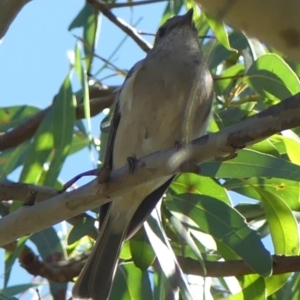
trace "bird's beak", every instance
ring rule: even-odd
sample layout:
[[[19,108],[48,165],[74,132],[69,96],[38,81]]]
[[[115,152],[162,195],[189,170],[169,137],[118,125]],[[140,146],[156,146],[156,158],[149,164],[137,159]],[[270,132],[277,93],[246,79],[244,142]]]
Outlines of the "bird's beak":
[[[192,26],[193,22],[193,8],[191,8],[186,14],[182,16],[182,18],[180,22],[181,25],[187,25]]]

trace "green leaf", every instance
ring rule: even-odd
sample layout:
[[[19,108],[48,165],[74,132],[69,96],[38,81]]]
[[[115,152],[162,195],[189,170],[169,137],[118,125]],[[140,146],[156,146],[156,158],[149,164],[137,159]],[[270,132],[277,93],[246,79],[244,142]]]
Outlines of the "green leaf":
[[[69,26],[68,29],[69,30],[80,27],[83,27],[83,34],[84,48],[86,65],[86,69],[90,72],[93,58],[93,54],[98,34],[98,16],[99,14],[90,4],[86,3],[82,9]]]
[[[130,245],[130,249],[133,261],[136,267],[140,268],[142,270],[147,270],[148,268],[153,262],[156,257],[156,256],[150,243],[145,231],[144,227],[141,227],[141,228],[134,237],[130,239],[129,243]]]
[[[64,156],[68,153],[70,144],[72,140],[73,129],[75,118],[75,99],[73,95],[71,86],[70,77],[70,73],[64,81],[53,104],[53,109],[54,113],[53,120],[54,144],[54,146],[57,151],[61,151],[63,156]],[[61,153],[56,153],[57,156]]]
[[[73,29],[78,28],[85,26],[86,22],[86,21],[90,15],[94,13],[94,9],[93,8],[90,4],[86,3],[85,4],[83,8],[82,8],[78,14],[71,23],[68,28],[69,31]]]
[[[84,45],[85,60],[87,73],[90,73],[92,67],[92,63],[94,56],[94,50],[96,46],[96,42],[98,38],[98,11],[94,10],[93,9],[93,13],[90,14],[87,19],[85,25],[84,23],[84,28],[83,37],[85,42]]]
[[[84,79],[82,75],[83,75],[83,69],[81,61],[81,51],[79,43],[77,42],[75,46],[75,67],[76,73],[78,77],[80,83],[82,84],[82,83]]]
[[[220,78],[214,81],[215,92],[219,95],[221,96],[228,95],[232,89],[236,86],[239,75],[243,74],[245,70],[244,65],[242,64],[236,64],[228,68],[221,74]],[[228,121],[233,122],[230,118]],[[224,110],[219,112],[218,113],[224,112]],[[239,108],[238,106],[236,109]]]
[[[1,153],[0,154],[0,180],[4,180],[8,175],[18,167],[23,164],[24,160],[24,158],[26,155],[29,147],[29,143],[25,142],[14,148],[5,151]]]
[[[204,13],[200,10],[196,2],[192,0],[187,0],[187,9],[193,8],[194,10],[193,19],[195,23],[198,34],[200,44],[203,46],[208,43],[206,43],[205,35],[206,37],[208,33],[210,29],[210,28]]]
[[[249,114],[253,109],[253,108],[255,104],[256,103],[250,102],[239,105],[238,107],[233,106],[229,107],[225,110],[217,111],[216,114],[216,121],[219,127],[220,128],[224,128],[236,123],[240,121],[246,117],[250,115]]]
[[[277,55],[269,53],[259,57],[252,65],[249,69],[244,79],[255,91],[261,95],[270,99],[285,99],[299,92],[300,90],[300,81],[297,76],[284,60]]]
[[[170,299],[171,299],[172,292],[170,287],[167,281],[167,279],[162,271],[155,270],[154,277],[153,282],[154,280],[154,289],[153,293],[154,295],[153,299],[161,300]]]
[[[69,155],[73,154],[81,150],[89,145],[89,141],[87,137],[83,134],[80,132],[74,132],[73,138],[72,141],[69,152]]]
[[[62,166],[69,152],[71,146],[73,135],[73,128],[75,120],[75,97],[73,96],[70,79],[70,75],[68,75],[64,81],[53,104],[53,116],[52,123],[54,144],[53,155],[43,183],[49,186],[53,186],[56,181]]]
[[[291,276],[291,280],[285,285],[284,290],[284,297],[279,298],[279,300],[299,300],[300,298],[300,291],[299,287],[300,283],[300,275],[297,271],[297,273],[295,273]]]
[[[11,297],[20,293],[22,293],[31,288],[37,287],[39,285],[37,284],[29,283],[31,284],[23,284],[15,285],[8,287],[1,291],[5,296],[10,297]],[[0,298],[1,300],[1,296]]]
[[[203,257],[202,257],[201,253],[197,247],[196,243],[195,242],[188,231],[185,228],[179,219],[178,219],[174,216],[170,216],[169,218],[170,222],[176,230],[180,236],[189,246],[198,260],[203,270],[204,274],[205,277],[207,273]]]
[[[14,297],[8,297],[1,293],[3,292],[0,290],[0,300],[20,300],[18,298]]]
[[[284,274],[274,275],[264,279],[265,280],[266,292],[267,296],[269,296],[273,294],[284,286],[287,282],[290,277],[290,273],[286,273]]]
[[[266,299],[265,290],[265,284],[264,279],[257,275],[247,275],[242,277],[241,278],[241,283],[242,291],[239,293],[228,297],[228,300],[264,300]]]
[[[161,20],[160,18],[160,22],[159,26],[160,26],[165,23],[166,20],[175,15],[178,15],[184,3],[184,1],[182,0],[176,0],[172,1],[168,1],[168,2],[164,11]]]
[[[126,264],[119,265],[116,274],[113,284],[110,299],[127,300],[137,300],[142,299],[149,300],[153,300],[151,284],[148,273],[147,271],[142,271],[138,268],[132,263],[124,263]]]
[[[84,110],[85,117],[87,122],[88,131],[88,135],[90,135],[91,131],[91,119],[90,121],[91,115],[90,111],[89,92],[87,72],[87,71],[84,65],[81,64],[81,52],[80,48],[78,44],[76,44],[75,53],[75,65],[78,77],[81,83],[83,96]]]
[[[300,181],[300,167],[286,160],[252,150],[248,149],[245,149],[238,152],[238,156],[231,160],[223,162],[208,162],[201,164],[201,174],[212,177],[223,178],[236,178],[259,177],[273,177]]]
[[[125,241],[122,246],[120,255],[120,259],[124,260],[128,260],[132,258],[131,257],[130,245],[129,241]]]
[[[171,186],[171,190],[176,194],[192,193],[209,195],[213,197],[218,197],[219,200],[231,205],[231,201],[227,192],[216,180],[211,178],[191,173],[186,173],[178,176]]]
[[[286,130],[284,136],[277,135],[276,138],[281,140],[284,144],[286,149],[286,152],[291,162],[295,164],[300,165],[300,154],[299,156],[300,150],[300,140],[298,136],[290,130]]]
[[[49,261],[49,259],[52,255],[56,255],[60,254],[62,260],[64,257],[64,250],[62,246],[57,232],[53,227],[48,227],[50,228],[45,229],[30,236],[30,240],[35,244],[38,250],[40,255],[43,259],[45,261]]]
[[[215,45],[215,46],[209,53],[209,57],[208,61],[210,70],[215,69],[218,65],[222,63],[232,55],[236,55],[236,51],[231,51],[227,49],[222,45],[219,43]],[[231,47],[235,49],[240,51],[249,47],[248,40],[247,42],[247,38],[242,32],[234,31],[229,35],[229,40]]]
[[[96,236],[97,232],[97,231],[94,225],[95,221],[94,219],[86,218],[82,218],[79,222],[78,221],[74,227],[73,227],[69,233],[67,241],[68,245],[70,245],[76,242],[83,237],[91,233],[95,234]]]
[[[223,22],[213,17],[208,13],[206,11],[205,15],[208,23],[210,27],[214,33],[217,39],[227,50],[237,52],[237,50],[236,50],[230,46],[230,42],[229,41],[228,36],[225,25]]]
[[[181,295],[183,299],[189,300],[193,298],[190,290],[183,273],[179,266],[173,251],[165,234],[161,227],[159,220],[158,214],[155,209],[150,216],[144,224],[145,229],[151,244],[155,252],[163,272],[166,277],[172,293],[172,297],[175,297],[178,291],[178,286],[180,289]]]
[[[271,234],[271,235],[275,250],[275,253],[279,255],[299,255],[299,238],[298,225],[296,220],[292,212],[288,206],[285,202],[283,198],[276,194],[257,188],[256,187],[257,192],[261,195],[263,202],[266,215]]]
[[[30,117],[32,117],[32,116],[40,111],[40,109],[36,107],[25,105],[21,106],[17,106],[5,107],[0,108],[0,131],[4,132],[11,128],[13,128],[22,123]]]
[[[258,188],[268,192],[272,194],[276,195],[282,199],[287,203],[291,210],[300,211],[300,201],[299,203],[300,195],[300,183],[297,181],[292,181],[283,179],[273,178],[263,178],[250,178],[246,180],[234,179],[228,180],[224,183],[224,187],[229,190],[239,193],[247,197],[259,200],[262,200],[262,195],[255,189]]]
[[[260,142],[254,144],[249,147],[249,149],[251,149],[255,151],[260,152],[274,156],[280,158],[280,154],[278,149],[276,148],[276,144],[278,144],[277,142],[275,145],[273,138],[274,137],[267,139],[266,139]]]
[[[11,273],[12,267],[14,263],[21,253],[21,252],[23,249],[27,240],[28,240],[28,237],[27,236],[19,239],[17,243],[17,246],[14,252],[12,252],[6,251],[5,256],[5,264],[4,283],[4,288],[7,288],[7,284]]]
[[[270,276],[272,269],[272,260],[269,252],[264,247],[258,235],[248,227],[244,219],[237,211],[221,201],[219,201],[209,196],[193,194],[179,194],[171,200],[165,202],[171,211],[177,213],[183,213],[191,219],[205,232],[210,234],[216,239],[228,246],[246,262],[254,271],[263,276]],[[252,252],[248,252],[250,248]]]
[[[240,203],[234,207],[234,208],[248,220],[248,222],[252,220],[260,220],[263,216],[263,218],[265,217],[265,213],[261,204]]]
[[[52,126],[53,112],[51,109],[46,115],[40,125],[33,138],[32,142],[28,148],[27,154],[23,168],[20,175],[20,182],[32,183],[37,184],[43,171],[43,165],[47,160],[54,146],[53,141],[53,128]]]
[[[59,260],[64,260],[65,257],[64,254],[65,253],[60,240],[57,231],[52,227],[43,230],[39,232],[33,234],[30,239],[36,246],[38,250],[40,255],[45,262],[55,262]],[[50,290],[51,294],[53,298],[62,290],[66,290],[67,286],[67,283],[61,283],[49,280]]]

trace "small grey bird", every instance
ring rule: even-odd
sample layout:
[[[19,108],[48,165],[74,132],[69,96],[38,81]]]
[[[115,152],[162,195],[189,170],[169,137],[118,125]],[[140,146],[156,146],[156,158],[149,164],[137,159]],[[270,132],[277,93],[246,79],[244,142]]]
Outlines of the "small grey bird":
[[[172,17],[159,29],[156,35],[154,46],[143,60],[139,61],[130,71],[116,97],[116,106],[111,127],[106,156],[113,170],[126,165],[128,157],[141,158],[154,152],[168,149],[178,144],[187,142],[205,133],[211,110],[213,95],[213,84],[211,75],[207,68],[204,58],[199,45],[197,33],[193,19],[193,10],[191,9],[185,15]],[[136,231],[147,217],[173,179],[171,177],[157,179],[139,186],[131,192],[113,200],[107,211],[105,220],[94,248],[89,258],[73,288],[73,299],[79,299],[108,300],[121,248],[124,240]]]

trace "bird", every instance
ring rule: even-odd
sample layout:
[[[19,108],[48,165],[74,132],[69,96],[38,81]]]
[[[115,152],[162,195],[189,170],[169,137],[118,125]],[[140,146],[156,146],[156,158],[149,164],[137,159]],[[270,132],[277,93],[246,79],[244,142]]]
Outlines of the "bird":
[[[149,51],[144,59],[136,63],[129,72],[116,96],[116,105],[112,120],[106,153],[106,157],[113,171],[127,164],[130,157],[132,161],[158,151],[162,151],[188,142],[206,133],[207,126],[211,113],[213,98],[213,80],[200,47],[197,31],[193,19],[193,9],[190,9],[186,14],[170,18],[160,27],[156,34],[153,48]],[[85,265],[73,287],[73,299],[108,300],[117,266],[120,252],[123,242],[137,231],[149,215],[172,181],[174,176],[167,176],[146,182],[127,193],[116,198],[107,206],[105,219],[94,247]]]

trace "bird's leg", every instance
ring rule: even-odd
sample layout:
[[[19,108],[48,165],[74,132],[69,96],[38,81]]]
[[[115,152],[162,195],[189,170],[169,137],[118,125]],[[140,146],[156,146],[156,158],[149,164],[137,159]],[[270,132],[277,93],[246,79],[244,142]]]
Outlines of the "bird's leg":
[[[129,167],[129,173],[132,174],[133,174],[136,168],[136,165],[137,159],[136,155],[131,156],[133,157],[128,157],[127,160]]]
[[[221,156],[216,157],[215,160],[221,162],[233,159],[233,158],[237,157],[237,155],[236,151],[241,149],[245,148],[246,145],[242,144],[238,144],[228,141],[230,142],[226,143],[228,144],[221,147],[220,146],[220,150],[224,152],[224,153],[228,153],[227,155]]]
[[[177,151],[179,151],[183,144],[182,141],[177,141],[179,140],[175,141],[175,147]]]
[[[33,206],[35,204],[37,193],[37,191],[31,190],[30,189],[30,194],[25,200],[23,204],[23,206]]]
[[[108,182],[108,180],[110,176],[111,170],[109,166],[103,165],[103,167],[102,168],[98,170],[98,175],[97,173],[98,178],[98,182],[99,184]]]

